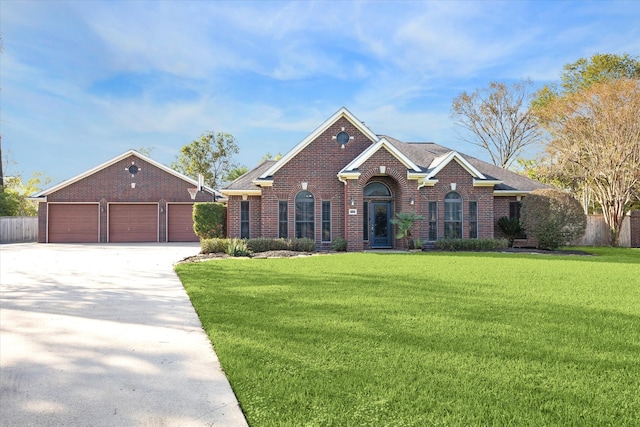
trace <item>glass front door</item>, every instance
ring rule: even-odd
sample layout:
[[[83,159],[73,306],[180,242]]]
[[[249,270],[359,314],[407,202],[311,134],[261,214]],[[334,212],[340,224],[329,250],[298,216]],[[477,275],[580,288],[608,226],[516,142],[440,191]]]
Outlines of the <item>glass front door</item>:
[[[369,222],[371,225],[371,248],[388,248],[392,247],[392,229],[390,221],[391,217],[391,202],[372,202],[370,205]]]

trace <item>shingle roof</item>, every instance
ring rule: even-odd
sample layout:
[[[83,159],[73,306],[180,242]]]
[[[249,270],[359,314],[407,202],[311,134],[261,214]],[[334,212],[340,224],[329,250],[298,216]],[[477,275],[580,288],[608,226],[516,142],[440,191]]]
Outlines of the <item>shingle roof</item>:
[[[273,160],[265,160],[256,167],[238,178],[232,182],[226,187],[222,190],[240,191],[251,190],[257,190],[261,189],[252,182],[257,179],[277,161]]]
[[[526,177],[465,154],[458,152],[459,156],[463,157],[472,167],[482,174],[487,181],[503,181],[494,186],[494,190],[499,191],[527,192],[547,187],[546,185],[530,179]],[[384,135],[376,135],[381,140],[386,140],[408,159],[426,173],[433,169],[434,160],[444,159],[455,150],[430,142],[413,142],[409,143]],[[237,179],[222,191],[253,191],[261,189],[253,183],[269,170],[277,161],[267,160]]]

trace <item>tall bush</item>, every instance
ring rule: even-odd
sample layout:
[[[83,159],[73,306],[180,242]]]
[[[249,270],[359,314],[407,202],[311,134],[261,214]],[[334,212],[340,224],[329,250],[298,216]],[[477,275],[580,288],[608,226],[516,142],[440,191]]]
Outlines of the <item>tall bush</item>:
[[[226,237],[226,206],[221,203],[195,203],[193,209],[194,231],[197,236],[201,239],[223,238]]]
[[[586,216],[579,201],[566,192],[554,189],[533,190],[524,200],[522,204],[520,221],[527,234],[531,234],[538,239],[538,248],[553,250],[570,243],[583,236],[586,229]]]

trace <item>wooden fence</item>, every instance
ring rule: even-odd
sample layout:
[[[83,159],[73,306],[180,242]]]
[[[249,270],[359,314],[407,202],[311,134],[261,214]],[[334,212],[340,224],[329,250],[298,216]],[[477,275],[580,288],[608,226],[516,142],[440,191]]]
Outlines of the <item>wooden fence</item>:
[[[587,215],[587,225],[585,233],[582,239],[578,240],[575,244],[581,246],[606,246],[610,244],[610,232],[607,224],[605,223],[603,215]],[[631,247],[631,225],[630,216],[626,215],[623,221],[619,242],[619,246],[624,247]]]
[[[0,243],[31,242],[37,241],[38,233],[38,217],[34,216],[22,216],[18,217],[0,217]]]

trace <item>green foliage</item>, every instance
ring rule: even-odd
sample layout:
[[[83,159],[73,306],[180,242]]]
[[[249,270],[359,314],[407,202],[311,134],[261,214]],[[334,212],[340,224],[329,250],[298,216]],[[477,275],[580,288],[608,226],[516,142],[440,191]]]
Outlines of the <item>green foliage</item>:
[[[230,239],[226,239],[226,246],[225,253],[230,256],[237,257],[243,256],[247,256],[251,253],[247,246],[247,242],[246,239],[232,238],[228,238]]]
[[[402,254],[351,253],[291,259],[242,260],[180,264],[176,270],[214,347],[250,426],[636,426],[640,417],[640,357],[636,338],[640,329],[638,286],[640,274],[640,249],[596,248],[598,256],[564,256],[485,253],[422,252],[409,256]]]
[[[296,239],[264,238],[243,239],[231,238],[225,239],[217,238],[201,239],[201,254],[214,253],[226,253],[230,250],[235,253],[236,248],[240,246],[247,251],[247,255],[251,253],[257,253],[271,251],[286,250],[300,252],[316,252],[315,243],[312,239]],[[243,245],[238,244],[237,240],[242,240]]]
[[[331,250],[339,252],[343,252],[347,250],[347,242],[344,238],[340,237],[335,237],[337,238],[334,238],[331,245]]]
[[[510,218],[505,216],[498,219],[497,224],[501,231],[507,238],[509,243],[509,247],[512,247],[515,239],[522,231],[522,229],[518,218]]]
[[[570,243],[583,236],[586,228],[586,216],[579,202],[568,193],[554,189],[534,190],[524,199],[522,204],[520,221],[525,231],[535,237],[540,248],[553,250]]]
[[[284,250],[290,250],[291,245],[291,241],[287,239],[277,238],[252,238],[247,241],[247,245],[250,251],[256,253],[271,251]]]
[[[290,250],[298,252],[315,252],[316,250],[315,242],[313,239],[303,238],[292,239],[291,242]]]
[[[509,247],[509,241],[506,239],[440,239],[435,242],[435,248],[439,250],[446,251],[491,251],[499,249],[503,249]]]
[[[411,228],[416,221],[424,219],[424,215],[419,215],[414,212],[397,212],[396,215],[397,218],[392,219],[391,223],[398,226],[398,233],[396,237],[398,239],[406,238],[408,248],[413,250],[414,244],[413,240],[411,237]]]
[[[200,243],[201,247],[200,254],[221,253],[226,253],[227,243],[227,238],[208,238],[206,239],[201,239]]]
[[[193,208],[194,232],[201,239],[222,238],[226,236],[226,206],[221,203],[195,203]]]
[[[35,171],[25,184],[21,176],[9,177],[4,177],[4,186],[0,186],[0,216],[36,216],[38,209],[38,203],[33,201],[27,200],[29,196],[41,190],[41,186],[49,183],[50,179],[44,176],[42,172]]]
[[[627,54],[595,54],[590,58],[580,58],[576,62],[564,65],[564,70],[560,77],[560,85],[556,84],[546,85],[536,93],[531,103],[534,110],[544,108],[555,99],[585,90],[595,84],[621,79],[640,79],[640,61],[638,57],[634,57]]]
[[[227,175],[228,175],[235,166],[233,162],[233,156],[239,152],[239,148],[233,135],[219,132],[217,133],[210,131],[203,134],[197,139],[186,145],[181,148],[180,153],[176,160],[171,166],[176,170],[196,180],[199,174],[203,175],[205,184],[216,189]]]
[[[225,180],[227,182],[232,182],[249,171],[247,167],[243,165],[244,166],[238,166],[230,170],[228,174],[226,175]]]

